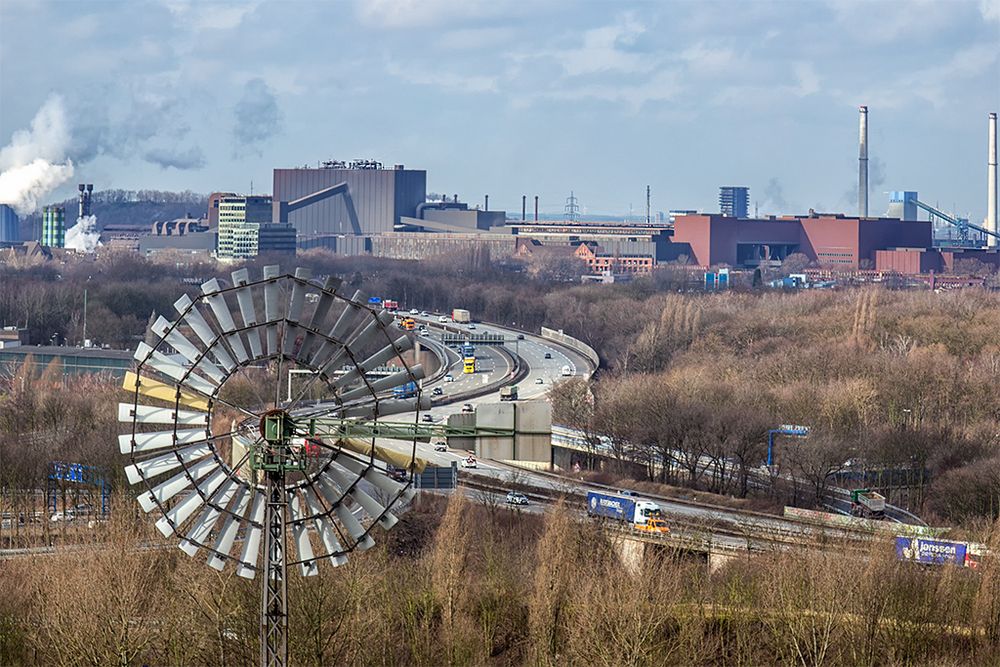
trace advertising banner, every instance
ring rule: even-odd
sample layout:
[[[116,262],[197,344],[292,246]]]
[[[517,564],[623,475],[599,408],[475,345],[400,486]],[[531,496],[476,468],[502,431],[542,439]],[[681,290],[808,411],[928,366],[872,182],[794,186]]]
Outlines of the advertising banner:
[[[963,543],[934,540],[922,538],[900,536],[896,538],[897,559],[928,564],[952,564],[962,566],[966,565],[967,555],[967,545]]]

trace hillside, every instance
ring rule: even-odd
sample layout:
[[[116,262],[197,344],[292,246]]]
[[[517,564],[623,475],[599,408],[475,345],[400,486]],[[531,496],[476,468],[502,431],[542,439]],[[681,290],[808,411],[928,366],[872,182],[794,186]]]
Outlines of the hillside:
[[[141,224],[146,225],[158,220],[168,220],[186,216],[203,217],[207,214],[207,195],[188,191],[176,192],[149,190],[132,191],[124,190],[107,190],[93,193],[92,211],[96,218],[99,230],[110,224]],[[41,210],[21,220],[21,239],[35,239],[40,236],[41,222]],[[78,205],[76,197],[55,203],[66,208],[67,220],[67,228],[74,223]]]

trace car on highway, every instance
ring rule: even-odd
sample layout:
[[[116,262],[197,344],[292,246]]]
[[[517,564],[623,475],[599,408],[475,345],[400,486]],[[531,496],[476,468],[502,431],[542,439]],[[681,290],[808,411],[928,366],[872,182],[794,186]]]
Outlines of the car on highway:
[[[469,403],[465,403],[462,407],[461,412],[466,413],[471,413],[475,411],[473,404]]]
[[[538,377],[535,381],[535,384],[544,384],[544,380],[542,377]]]
[[[428,312],[426,311],[421,311],[420,314],[421,317],[426,317],[428,316]]]
[[[544,359],[552,359],[552,356],[550,352],[546,352],[544,355]]]
[[[429,413],[426,413],[421,416],[421,421],[427,423],[433,423],[434,419],[433,415]]]
[[[447,445],[445,441],[439,441],[434,444],[434,451],[439,452],[447,452]]]
[[[476,328],[476,325],[473,323],[469,323],[468,325],[468,329],[473,330],[477,329]]]
[[[517,340],[524,340],[525,338],[524,334],[518,334],[517,336]]]
[[[386,470],[387,475],[392,479],[399,482],[405,482],[407,478],[406,471],[405,469],[394,466],[387,463]]]
[[[569,365],[564,365],[561,370],[561,375],[565,377],[573,375],[573,371]]]
[[[448,383],[453,382],[454,382],[454,377],[450,374],[448,374],[444,376],[444,382]]]
[[[419,310],[414,308],[415,309],[411,309],[409,312],[410,315],[417,315],[419,314]]]
[[[528,498],[524,494],[514,491],[510,491],[506,496],[506,503],[516,505],[528,505],[529,503]]]
[[[443,388],[439,387],[434,387],[432,391],[432,395],[437,396],[439,396],[443,394]]]
[[[438,318],[438,322],[441,323],[446,323],[449,321],[448,317],[444,315],[440,315]]]
[[[462,464],[462,468],[477,468],[477,462],[475,457],[470,454],[467,458],[463,459]]]

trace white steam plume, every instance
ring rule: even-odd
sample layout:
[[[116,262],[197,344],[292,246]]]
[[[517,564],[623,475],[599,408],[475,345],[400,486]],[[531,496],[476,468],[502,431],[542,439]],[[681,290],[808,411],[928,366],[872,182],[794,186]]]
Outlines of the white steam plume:
[[[96,227],[96,215],[78,217],[76,225],[66,231],[64,246],[67,249],[71,249],[80,252],[90,254],[94,253],[100,244],[99,240],[100,234]]]
[[[66,154],[70,141],[69,131],[63,101],[59,95],[51,95],[35,115],[28,130],[19,130],[12,135],[10,143],[0,150],[0,203],[9,204],[21,215],[29,215],[35,211],[46,195],[73,176],[74,167]]]

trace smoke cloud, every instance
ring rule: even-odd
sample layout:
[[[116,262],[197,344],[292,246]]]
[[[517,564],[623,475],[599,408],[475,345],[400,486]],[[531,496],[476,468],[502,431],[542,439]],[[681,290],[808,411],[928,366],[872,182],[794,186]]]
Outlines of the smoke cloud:
[[[282,116],[275,96],[262,78],[253,78],[245,84],[243,93],[234,110],[235,120],[233,131],[234,143],[234,156],[238,157],[250,153],[261,155],[260,143],[281,131]]]
[[[877,157],[871,157],[869,160],[869,170],[868,174],[869,186],[869,207],[870,213],[874,208],[873,203],[875,198],[872,195],[879,193],[879,189],[886,181],[886,170],[885,163]],[[842,195],[842,198],[849,206],[853,205],[855,207],[847,209],[853,213],[856,209],[859,193],[857,181],[857,176],[855,176],[855,180],[852,184],[851,188]]]
[[[772,177],[763,190],[763,203],[769,212],[777,214],[787,213],[787,203],[783,194],[783,188],[778,178]]]
[[[65,248],[92,255],[100,244],[100,233],[97,229],[96,222],[96,216],[90,215],[77,218],[76,224],[65,232]]]
[[[9,144],[0,150],[0,202],[12,206],[20,216],[32,214],[48,194],[73,176],[74,168],[67,155],[70,138],[64,105],[61,96],[52,95],[45,102],[32,120],[30,129],[20,130],[14,133]]]
[[[173,168],[181,170],[202,168],[205,164],[205,157],[200,147],[192,147],[186,150],[174,150],[166,148],[155,148],[148,151],[144,154],[144,159],[163,168]]]

